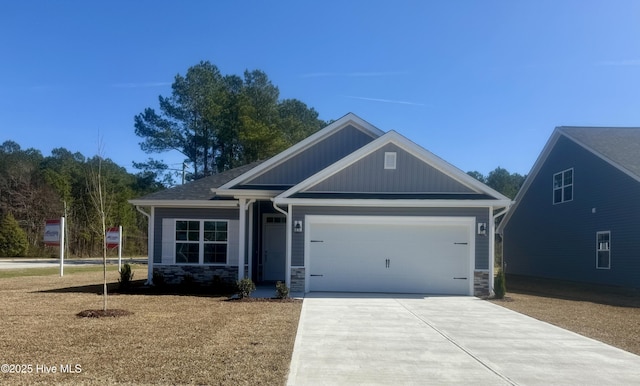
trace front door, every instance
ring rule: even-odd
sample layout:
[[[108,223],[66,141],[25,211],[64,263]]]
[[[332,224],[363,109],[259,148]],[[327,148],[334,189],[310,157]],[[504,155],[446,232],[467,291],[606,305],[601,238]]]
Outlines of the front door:
[[[263,238],[262,253],[263,275],[262,281],[285,281],[286,261],[286,217],[275,214],[266,214],[263,219]]]

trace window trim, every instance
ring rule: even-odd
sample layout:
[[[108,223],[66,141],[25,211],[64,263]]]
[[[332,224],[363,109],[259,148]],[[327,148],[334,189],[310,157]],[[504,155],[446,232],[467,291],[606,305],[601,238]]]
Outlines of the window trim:
[[[174,255],[173,253],[174,264],[179,265],[184,265],[193,266],[197,265],[214,266],[224,266],[228,265],[229,259],[229,225],[230,221],[227,219],[201,219],[175,218],[173,227],[174,239]],[[177,225],[179,221],[194,222],[200,222],[198,241],[186,240],[178,240],[175,236],[177,229]],[[227,233],[226,241],[205,241],[204,237],[205,227],[205,222],[213,222],[217,223],[222,222],[226,223]],[[225,261],[224,263],[204,263],[204,247],[208,244],[223,244],[227,246],[226,250]],[[199,246],[198,251],[198,262],[191,263],[189,262],[177,262],[177,245],[180,243],[196,244]]]
[[[553,174],[552,179],[552,201],[553,205],[556,205],[564,203],[573,201],[574,195],[574,189],[573,189],[575,181],[575,177],[574,168],[569,168]],[[567,200],[564,199],[564,189],[570,186],[571,188],[571,199]],[[567,171],[571,171],[571,184],[565,184],[564,179],[564,175]],[[556,189],[555,182],[556,176],[560,174],[562,177],[562,185]],[[557,190],[561,190],[562,197],[561,201],[556,202],[555,198],[555,194]]]
[[[611,267],[611,231],[596,231],[596,251],[595,255],[596,259],[595,263],[596,269],[600,269],[609,270]],[[608,262],[607,266],[599,266],[599,252],[608,252]],[[604,234],[608,235],[608,245],[606,245],[606,249],[601,249],[601,245],[599,242],[599,237]]]

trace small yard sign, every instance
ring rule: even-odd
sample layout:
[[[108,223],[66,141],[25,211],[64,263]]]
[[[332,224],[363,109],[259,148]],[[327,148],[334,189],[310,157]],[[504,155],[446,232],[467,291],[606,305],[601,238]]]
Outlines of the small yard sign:
[[[60,276],[63,277],[64,265],[64,242],[65,218],[61,217],[60,219],[45,220],[44,243],[49,246],[59,246],[60,252]]]
[[[118,271],[121,272],[122,248],[122,226],[117,227],[113,227],[107,229],[105,241],[108,249],[118,248]]]
[[[59,246],[61,237],[61,225],[60,227],[61,219],[52,219],[50,220],[45,220],[44,243],[49,246]]]

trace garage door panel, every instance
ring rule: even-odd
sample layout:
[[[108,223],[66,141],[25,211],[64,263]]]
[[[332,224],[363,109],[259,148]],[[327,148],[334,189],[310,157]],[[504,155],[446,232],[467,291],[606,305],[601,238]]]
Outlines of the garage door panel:
[[[431,222],[403,224],[399,223],[392,224],[370,223],[355,221],[351,223],[309,223],[310,241],[309,246],[309,283],[311,291],[346,291],[369,292],[425,293],[468,294],[470,277],[469,225],[439,225]]]

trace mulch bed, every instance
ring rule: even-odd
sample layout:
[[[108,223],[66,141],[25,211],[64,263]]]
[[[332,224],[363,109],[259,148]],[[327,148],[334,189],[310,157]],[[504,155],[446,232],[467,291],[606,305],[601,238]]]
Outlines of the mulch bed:
[[[75,315],[79,317],[92,318],[115,317],[119,317],[132,315],[134,313],[129,311],[121,309],[109,309],[105,310],[85,310]]]

